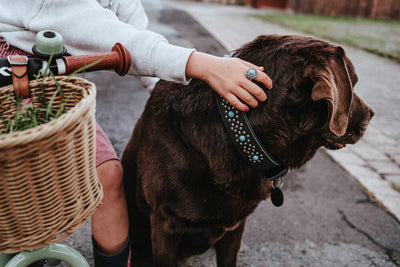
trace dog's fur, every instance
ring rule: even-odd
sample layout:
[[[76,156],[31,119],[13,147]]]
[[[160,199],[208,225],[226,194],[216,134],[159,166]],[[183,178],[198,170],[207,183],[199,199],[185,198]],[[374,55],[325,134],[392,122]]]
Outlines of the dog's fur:
[[[206,251],[213,244],[216,249],[218,266],[235,266],[246,217],[257,207],[258,203],[270,196],[271,183],[265,179],[264,174],[249,167],[241,158],[228,137],[214,100],[214,92],[204,81],[194,80],[187,86],[161,81],[154,90],[123,154],[124,180],[129,209],[133,247],[133,263],[138,266],[167,266],[177,266],[178,260]],[[356,142],[361,138],[374,112],[353,91],[357,78],[352,64],[341,47],[308,37],[271,35],[261,36],[237,50],[237,57],[263,67],[274,82],[273,90],[266,90],[269,99],[247,113],[256,134],[271,155],[289,169],[298,168],[312,158],[318,148],[322,146],[333,150]]]

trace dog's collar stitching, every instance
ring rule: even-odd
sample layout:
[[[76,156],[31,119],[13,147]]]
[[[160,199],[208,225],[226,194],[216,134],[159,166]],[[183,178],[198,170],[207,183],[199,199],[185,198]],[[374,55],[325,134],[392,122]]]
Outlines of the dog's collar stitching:
[[[269,180],[273,181],[285,175],[288,171],[288,169],[284,167],[268,153],[257,137],[249,121],[246,113],[235,108],[229,102],[219,95],[215,93],[215,99],[226,130],[236,149],[248,165],[252,168],[259,171],[263,171],[267,178]],[[224,57],[234,57],[237,53],[235,52],[234,54],[226,56]]]

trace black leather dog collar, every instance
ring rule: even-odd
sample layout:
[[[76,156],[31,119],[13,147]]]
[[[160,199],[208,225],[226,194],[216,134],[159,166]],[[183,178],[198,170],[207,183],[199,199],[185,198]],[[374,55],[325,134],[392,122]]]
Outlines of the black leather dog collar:
[[[232,106],[227,100],[216,94],[215,98],[223,121],[226,129],[235,147],[242,157],[250,167],[256,170],[264,172],[268,180],[274,180],[281,177],[286,174],[288,170],[280,165],[280,163],[274,159],[267,151],[256,136],[245,112],[239,110]]]

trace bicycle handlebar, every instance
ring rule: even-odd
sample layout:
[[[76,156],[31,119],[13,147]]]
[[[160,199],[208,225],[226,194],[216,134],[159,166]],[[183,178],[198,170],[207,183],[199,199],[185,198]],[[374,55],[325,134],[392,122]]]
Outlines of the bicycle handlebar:
[[[116,43],[112,49],[112,52],[78,56],[66,56],[62,57],[65,64],[66,72],[63,74],[70,74],[82,67],[100,60],[100,62],[89,68],[84,71],[91,71],[113,69],[121,76],[124,76],[129,70],[131,63],[131,57],[129,52],[121,43]]]
[[[68,75],[81,68],[98,61],[98,63],[86,69],[85,72],[114,69],[116,73],[117,73],[121,76],[125,75],[129,70],[131,63],[131,56],[128,50],[120,43],[116,43],[113,47],[111,52],[86,55],[72,56],[64,56],[51,62],[49,68],[55,75]],[[28,80],[33,80],[40,70],[43,74],[48,64],[48,61],[36,58],[32,58],[27,61],[27,70]],[[6,86],[13,83],[11,66],[9,60],[3,57],[0,61],[0,87]]]

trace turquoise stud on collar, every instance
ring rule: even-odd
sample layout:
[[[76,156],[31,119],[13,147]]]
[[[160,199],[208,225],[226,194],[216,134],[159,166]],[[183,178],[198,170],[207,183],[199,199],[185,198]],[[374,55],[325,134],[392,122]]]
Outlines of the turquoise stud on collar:
[[[216,102],[226,129],[235,147],[245,161],[254,169],[270,173],[267,178],[273,180],[286,174],[287,170],[269,154],[258,139],[249,121],[245,112],[238,110],[230,104],[227,100],[216,94]]]

